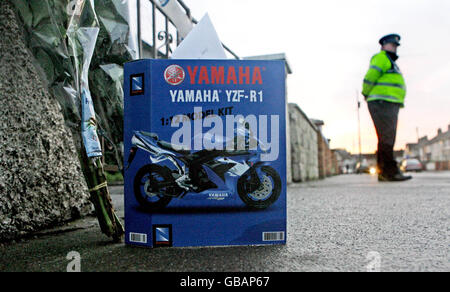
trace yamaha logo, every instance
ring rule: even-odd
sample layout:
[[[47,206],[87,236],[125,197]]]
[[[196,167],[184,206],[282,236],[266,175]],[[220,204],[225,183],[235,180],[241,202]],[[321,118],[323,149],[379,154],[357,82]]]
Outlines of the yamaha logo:
[[[185,77],[185,73],[183,69],[183,68],[178,65],[172,65],[168,67],[167,68],[164,73],[164,77],[167,83],[174,86],[181,84],[184,81]]]

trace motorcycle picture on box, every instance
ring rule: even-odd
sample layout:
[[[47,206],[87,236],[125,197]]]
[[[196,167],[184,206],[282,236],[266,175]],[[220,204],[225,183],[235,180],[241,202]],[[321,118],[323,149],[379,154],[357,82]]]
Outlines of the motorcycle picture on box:
[[[225,200],[230,199],[237,194],[245,205],[253,209],[265,209],[275,203],[280,196],[282,184],[281,179],[277,171],[266,162],[261,160],[261,154],[266,152],[261,141],[256,138],[247,127],[241,127],[234,130],[234,135],[231,139],[235,150],[202,150],[198,151],[182,150],[180,146],[159,139],[158,134],[141,131],[135,131],[132,140],[132,145],[128,159],[128,168],[129,168],[139,149],[149,153],[151,163],[140,168],[134,177],[133,188],[135,197],[140,206],[149,212],[165,208],[173,198],[195,198],[191,195],[212,200]],[[216,143],[219,139],[226,143],[231,141],[227,138],[204,134],[202,139],[214,139]],[[239,142],[244,143],[243,147],[236,147]],[[249,147],[253,143],[260,147]]]

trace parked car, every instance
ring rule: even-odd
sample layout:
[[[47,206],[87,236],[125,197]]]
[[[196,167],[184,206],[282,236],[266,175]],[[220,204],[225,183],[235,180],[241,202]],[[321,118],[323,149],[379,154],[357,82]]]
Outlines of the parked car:
[[[414,171],[419,172],[423,170],[423,166],[421,162],[417,159],[404,159],[401,163],[400,168],[403,172]]]
[[[356,165],[356,173],[359,174],[366,173],[370,173],[371,171],[370,172],[371,167],[368,165],[366,161],[362,161],[364,162],[358,162]]]

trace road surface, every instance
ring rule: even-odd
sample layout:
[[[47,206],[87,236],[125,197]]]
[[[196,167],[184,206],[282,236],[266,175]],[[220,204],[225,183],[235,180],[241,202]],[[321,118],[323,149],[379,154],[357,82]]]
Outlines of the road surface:
[[[378,183],[376,177],[365,175],[342,175],[319,181],[290,185],[288,189],[288,242],[286,246],[151,249],[129,247],[122,244],[113,244],[100,233],[95,218],[87,218],[60,228],[46,231],[31,238],[11,243],[0,245],[0,271],[66,271],[69,261],[65,258],[69,252],[75,251],[81,255],[80,269],[84,271],[256,271],[450,271],[449,243],[450,172],[415,173],[413,181],[400,183]],[[111,193],[119,214],[123,217],[122,187],[111,187]]]

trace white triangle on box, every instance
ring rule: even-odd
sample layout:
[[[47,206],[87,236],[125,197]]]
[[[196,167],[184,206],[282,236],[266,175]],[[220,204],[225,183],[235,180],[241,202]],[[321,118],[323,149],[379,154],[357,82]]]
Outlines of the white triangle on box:
[[[171,56],[172,59],[227,59],[225,51],[214,27],[208,14],[207,13],[179,45]]]

